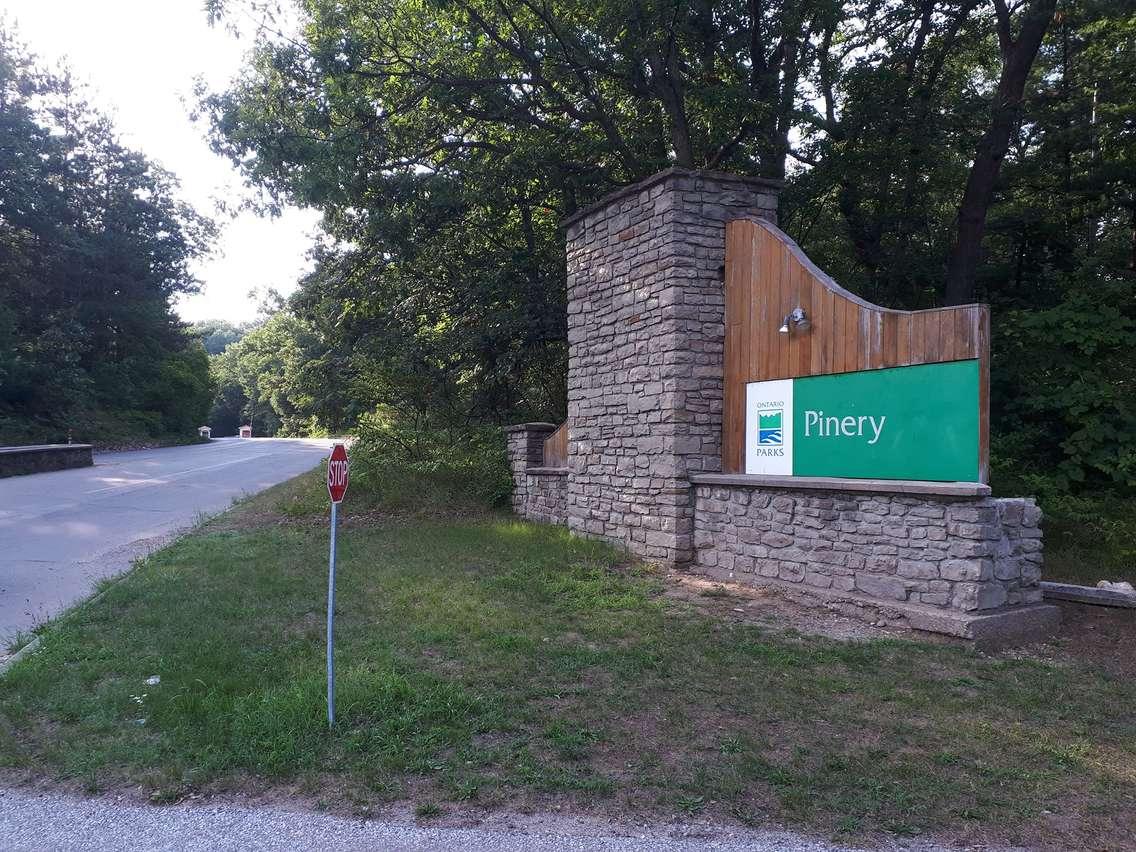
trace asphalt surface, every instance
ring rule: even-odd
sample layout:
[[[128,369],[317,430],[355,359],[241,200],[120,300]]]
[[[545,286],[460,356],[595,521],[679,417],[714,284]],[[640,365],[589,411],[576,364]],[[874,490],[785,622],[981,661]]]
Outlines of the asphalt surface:
[[[145,806],[101,799],[77,799],[55,794],[0,790],[0,845],[11,852],[30,850],[205,850],[353,850],[388,850],[392,852],[459,849],[463,852],[694,852],[748,850],[752,852],[835,852],[848,849],[787,832],[720,829],[712,833],[695,826],[695,837],[676,838],[656,833],[613,834],[596,825],[566,822],[564,828],[532,830],[505,826],[495,829],[469,828],[432,828],[408,822],[345,819],[317,813],[216,804],[161,806]]]
[[[229,508],[235,498],[264,489],[312,468],[329,454],[330,440],[242,439],[232,438],[199,445],[96,455],[92,467],[0,479],[0,642],[54,616],[91,594],[95,581],[126,571],[134,560],[159,547],[204,516]]]

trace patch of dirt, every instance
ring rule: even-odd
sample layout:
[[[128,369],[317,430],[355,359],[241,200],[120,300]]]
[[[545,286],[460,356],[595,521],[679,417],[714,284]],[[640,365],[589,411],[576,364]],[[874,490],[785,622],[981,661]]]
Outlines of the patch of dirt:
[[[1100,606],[1063,601],[1046,601],[1058,605],[1061,610],[1062,620],[1058,635],[1048,642],[1004,652],[1008,656],[1026,657],[1095,666],[1117,677],[1131,679],[1136,677],[1136,609]]]
[[[664,577],[666,597],[690,604],[699,611],[721,619],[750,624],[781,632],[794,631],[805,636],[819,636],[842,641],[864,641],[883,638],[902,638],[927,643],[970,645],[964,639],[919,631],[890,624],[874,623],[835,612],[821,606],[809,606],[786,599],[778,590],[708,579],[674,571]],[[995,652],[997,656],[1037,659],[1094,666],[1122,678],[1136,679],[1136,609],[1099,606],[1062,601],[1046,601],[1057,605],[1063,611],[1059,633],[1049,641]]]
[[[780,632],[794,631],[806,636],[819,636],[842,641],[862,641],[884,638],[907,638],[924,642],[961,644],[965,641],[888,624],[871,622],[842,614],[820,606],[808,606],[789,600],[775,589],[758,587],[709,579],[678,571],[669,571],[664,578],[666,596],[692,605],[701,612],[724,619],[760,626]]]

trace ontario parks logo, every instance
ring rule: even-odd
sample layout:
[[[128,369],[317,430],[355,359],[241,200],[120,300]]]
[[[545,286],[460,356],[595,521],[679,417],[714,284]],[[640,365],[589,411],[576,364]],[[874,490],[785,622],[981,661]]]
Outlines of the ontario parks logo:
[[[757,413],[759,418],[758,439],[759,446],[781,446],[783,442],[782,423],[783,411],[761,411]]]

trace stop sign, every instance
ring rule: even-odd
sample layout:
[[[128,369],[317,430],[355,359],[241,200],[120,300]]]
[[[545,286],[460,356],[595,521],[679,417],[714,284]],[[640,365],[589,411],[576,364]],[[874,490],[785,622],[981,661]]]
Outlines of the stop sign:
[[[341,503],[348,485],[348,458],[344,444],[336,444],[333,449],[328,461],[327,474],[327,486],[332,503]]]

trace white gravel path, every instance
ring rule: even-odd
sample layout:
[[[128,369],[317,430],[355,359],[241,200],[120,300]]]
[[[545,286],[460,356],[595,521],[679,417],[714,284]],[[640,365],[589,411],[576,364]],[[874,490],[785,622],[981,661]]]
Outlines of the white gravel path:
[[[786,832],[713,829],[713,837],[696,825],[684,829],[700,836],[674,837],[684,828],[671,826],[671,833],[634,833],[622,836],[603,826],[566,820],[557,829],[510,828],[507,821],[495,828],[430,828],[410,822],[361,821],[314,813],[213,803],[166,806],[148,806],[102,798],[72,798],[61,794],[21,790],[0,790],[0,847],[9,852],[32,850],[325,850],[389,850],[393,852],[458,849],[462,852],[561,852],[674,852],[750,850],[754,852],[834,852],[849,849]],[[933,847],[918,845],[904,848],[926,850]]]

